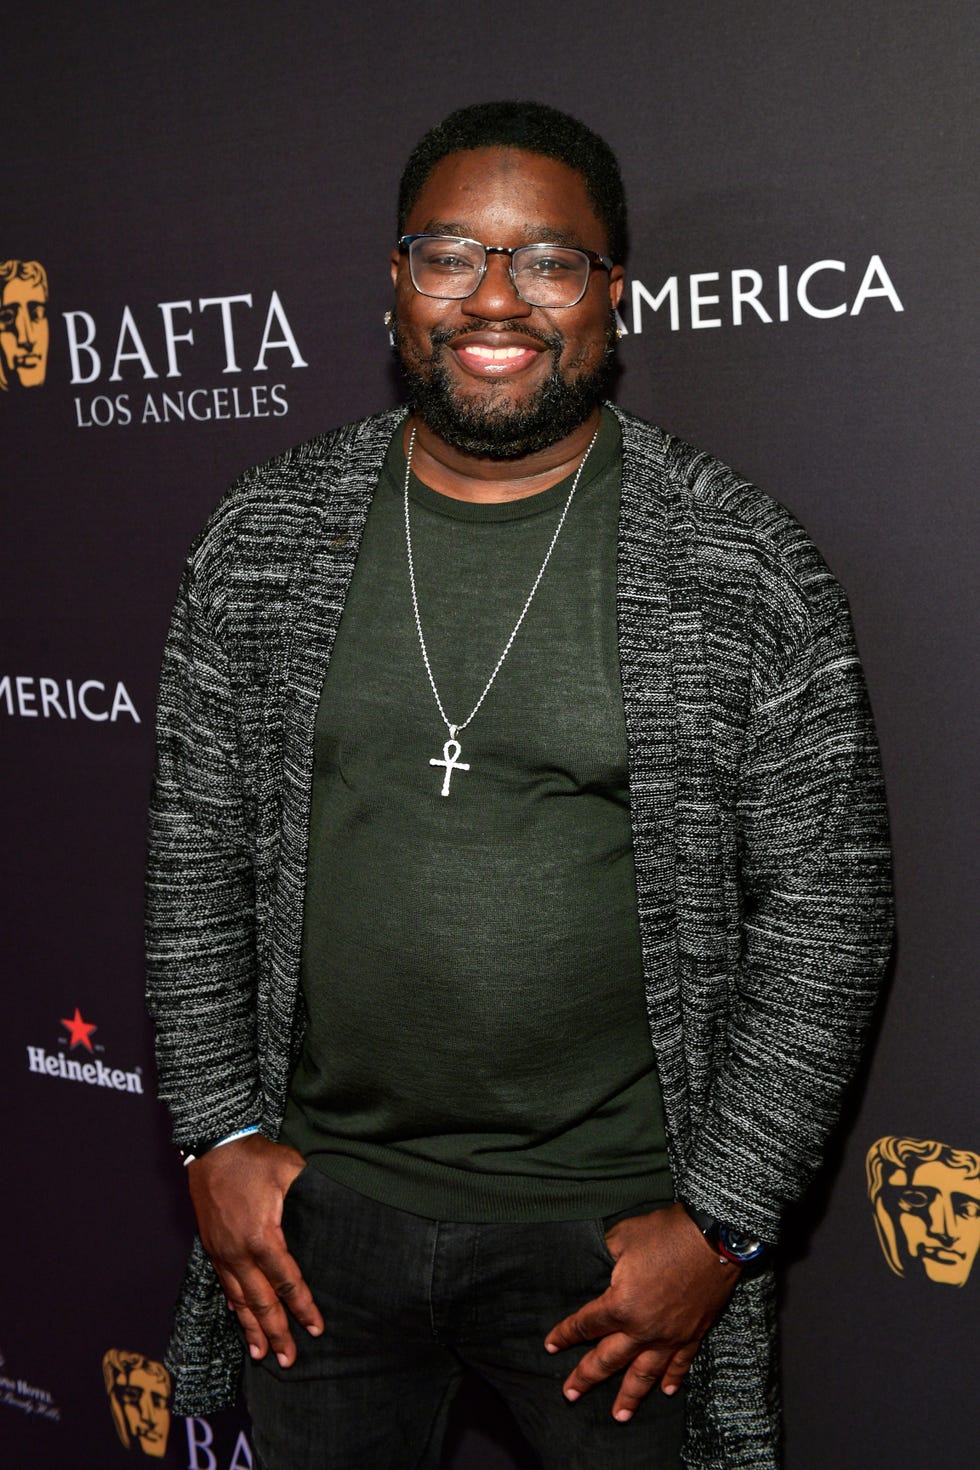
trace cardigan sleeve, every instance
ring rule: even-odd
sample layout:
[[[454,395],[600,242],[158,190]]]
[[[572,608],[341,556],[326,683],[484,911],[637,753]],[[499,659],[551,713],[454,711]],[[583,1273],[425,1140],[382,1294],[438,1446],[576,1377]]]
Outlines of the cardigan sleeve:
[[[228,660],[216,630],[217,618],[198,591],[192,558],[185,569],[165,648],[158,702],[156,767],[150,813],[146,892],[147,1000],[155,1024],[160,1096],[170,1108],[175,1142],[180,1145],[222,1135],[258,1119],[260,1112],[256,1043],[254,887]]]
[[[683,1198],[769,1241],[777,1240],[783,1208],[800,1195],[819,1164],[828,1135],[837,1120],[869,1026],[891,945],[890,858],[886,810],[875,731],[843,592],[838,603],[801,647],[774,687],[759,692],[741,770],[737,815],[742,951],[730,999],[726,1046],[677,1191]]]

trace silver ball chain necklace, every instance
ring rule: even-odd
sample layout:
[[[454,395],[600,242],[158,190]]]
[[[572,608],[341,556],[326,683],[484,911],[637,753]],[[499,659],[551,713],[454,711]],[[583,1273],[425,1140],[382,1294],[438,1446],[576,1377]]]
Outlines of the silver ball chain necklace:
[[[599,429],[595,431],[579,464],[563,509],[545,556],[524,605],[500,656],[472,710],[462,722],[454,725],[446,714],[433,674],[422,629],[416,585],[409,513],[409,488],[416,429],[413,425],[409,441],[404,484],[404,510],[407,553],[412,599],[417,634],[425,667],[438,710],[449,733],[449,739],[444,743],[442,759],[430,758],[429,765],[444,767],[445,771],[441,792],[443,798],[449,795],[452,776],[455,770],[470,771],[470,765],[460,760],[461,748],[458,736],[476,716],[508,655],[541,581],[565,521],[587,459],[598,437]]]

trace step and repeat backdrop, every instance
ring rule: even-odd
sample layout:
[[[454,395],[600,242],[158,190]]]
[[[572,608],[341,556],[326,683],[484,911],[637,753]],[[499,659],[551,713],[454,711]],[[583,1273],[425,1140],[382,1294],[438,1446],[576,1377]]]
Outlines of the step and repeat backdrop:
[[[0,587],[0,817],[3,986],[4,1280],[0,1336],[0,1463],[15,1470],[108,1470],[148,1459],[188,1470],[241,1470],[253,1462],[244,1413],[186,1420],[172,1415],[164,1353],[192,1220],[156,1084],[142,991],[142,869],[156,679],[164,634],[186,548],[228,481],[245,466],[325,428],[398,401],[384,325],[398,173],[417,136],[455,106],[499,96],[531,96],[580,114],[618,149],[631,198],[632,236],[617,398],[738,467],[800,515],[849,591],[881,734],[893,816],[901,942],[869,1063],[816,1187],[794,1212],[782,1268],[787,1465],[793,1470],[962,1462],[975,1446],[975,1322],[980,1280],[980,1123],[975,1104],[976,1028],[971,585],[977,562],[969,352],[975,309],[975,158],[968,155],[968,82],[977,29],[965,0],[768,3],[710,1],[439,6],[367,0],[351,7],[227,0],[146,7],[107,1],[6,8],[0,27],[3,191],[0,207]],[[454,1470],[520,1470],[533,1464],[496,1401],[471,1384],[457,1408],[446,1463]]]

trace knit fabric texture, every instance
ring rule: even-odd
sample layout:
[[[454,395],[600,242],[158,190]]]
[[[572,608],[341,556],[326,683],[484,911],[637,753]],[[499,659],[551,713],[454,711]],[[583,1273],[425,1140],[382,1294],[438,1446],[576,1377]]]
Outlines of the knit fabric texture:
[[[629,749],[630,797],[647,1007],[662,1088],[673,1176],[679,1196],[767,1241],[778,1239],[781,1214],[813,1176],[858,1059],[890,948],[890,872],[886,814],[874,731],[843,592],[792,515],[717,460],[617,409],[624,433],[617,595],[621,667]],[[254,1119],[275,1139],[304,1030],[299,978],[316,708],[380,464],[401,411],[394,410],[316,438],[245,474],[229,491],[190,551],[168,637],[161,680],[147,887],[148,1000],[156,1025],[160,1092],[172,1114],[176,1144],[223,1135]],[[774,1282],[769,1271],[743,1281],[698,1351],[690,1375],[685,1461],[691,1470],[775,1470],[779,1438]],[[175,1413],[210,1413],[237,1395],[243,1349],[212,1266],[196,1241],[167,1360],[176,1380]]]

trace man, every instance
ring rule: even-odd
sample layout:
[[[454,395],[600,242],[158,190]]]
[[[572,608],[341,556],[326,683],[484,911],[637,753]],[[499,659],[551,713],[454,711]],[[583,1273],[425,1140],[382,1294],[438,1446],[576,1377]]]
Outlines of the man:
[[[318,439],[251,473],[234,487],[190,553],[165,657],[149,880],[150,984],[161,1074],[200,1227],[171,1353],[179,1412],[218,1407],[236,1391],[243,1340],[256,1449],[267,1468],[436,1466],[446,1409],[465,1364],[501,1391],[546,1468],[666,1466],[689,1466],[774,1466],[778,1436],[771,1253],[784,1203],[800,1193],[839,1108],[889,945],[888,858],[874,737],[842,593],[795,521],[722,465],[602,402],[623,281],[626,212],[618,166],[607,145],[574,119],[532,103],[467,107],[422,138],[401,179],[391,327],[410,405]]]
[[[899,1276],[916,1275],[940,1284],[965,1286],[980,1247],[980,1156],[970,1150],[957,1150],[938,1142],[885,1136],[874,1143],[867,1156],[868,1187],[879,1241],[889,1267]]]
[[[2,353],[0,360],[0,390],[8,391],[12,381],[24,388],[40,387],[45,380],[49,342],[49,329],[47,317],[48,286],[45,269],[36,261],[9,260],[0,264],[0,346]]]

